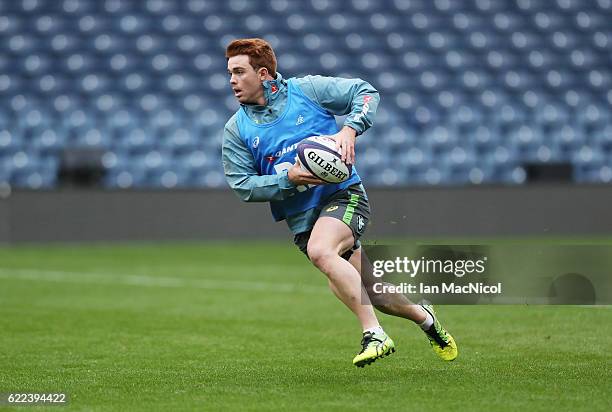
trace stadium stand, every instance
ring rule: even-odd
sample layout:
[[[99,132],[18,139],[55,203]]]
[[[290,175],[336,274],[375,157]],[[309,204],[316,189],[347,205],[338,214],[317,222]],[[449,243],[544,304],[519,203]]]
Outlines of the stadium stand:
[[[0,181],[20,188],[41,189],[58,187],[60,160],[65,149],[91,148],[104,151],[102,162],[106,170],[103,185],[109,188],[140,188],[225,187],[220,157],[223,124],[238,106],[228,89],[223,48],[235,37],[264,37],[276,48],[280,71],[285,77],[319,74],[369,79],[383,94],[376,125],[357,144],[358,168],[366,184],[382,186],[491,184],[520,184],[526,182],[525,164],[571,163],[574,181],[582,183],[612,183],[612,0],[272,0],[268,1],[160,0],[0,0]]]

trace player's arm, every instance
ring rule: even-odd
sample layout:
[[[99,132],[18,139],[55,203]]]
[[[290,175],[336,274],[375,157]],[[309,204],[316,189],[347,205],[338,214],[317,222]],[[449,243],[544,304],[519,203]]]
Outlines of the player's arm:
[[[332,114],[340,116],[347,115],[342,130],[334,136],[344,161],[348,163],[354,163],[354,150],[355,138],[372,126],[380,98],[378,91],[369,83],[361,79],[349,79],[333,77],[315,76],[307,76],[298,80],[298,84],[305,94],[320,106]]]
[[[281,200],[288,198],[298,192],[298,185],[309,184],[318,184],[322,182],[300,168],[298,164],[293,165],[289,170],[285,170],[273,175],[260,175],[255,168],[253,156],[249,149],[245,147],[244,143],[238,134],[237,128],[233,127],[228,123],[224,130],[224,134],[222,150],[222,157],[225,176],[230,188],[245,202],[263,202]]]

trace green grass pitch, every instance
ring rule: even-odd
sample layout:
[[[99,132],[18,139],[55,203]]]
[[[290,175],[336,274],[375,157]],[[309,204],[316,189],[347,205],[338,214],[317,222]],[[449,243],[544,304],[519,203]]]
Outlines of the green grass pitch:
[[[562,410],[612,411],[612,309],[604,307],[489,306],[438,306],[439,317],[457,339],[461,355],[453,364],[437,360],[422,332],[408,321],[381,315],[382,324],[395,341],[399,352],[361,370],[352,366],[351,359],[359,349],[360,331],[354,318],[327,289],[325,280],[290,243],[255,243],[154,244],[78,246],[25,246],[0,249],[0,392],[66,392],[69,396],[69,407],[35,409],[104,411],[111,410],[242,410],[383,411]]]

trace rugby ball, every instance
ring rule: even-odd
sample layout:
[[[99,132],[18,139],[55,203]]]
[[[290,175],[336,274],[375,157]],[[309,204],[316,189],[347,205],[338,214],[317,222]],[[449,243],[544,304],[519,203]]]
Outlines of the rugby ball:
[[[303,168],[327,183],[340,183],[345,181],[350,177],[353,167],[342,162],[340,153],[336,151],[336,144],[335,140],[327,136],[312,136],[301,141],[297,148],[298,158]]]

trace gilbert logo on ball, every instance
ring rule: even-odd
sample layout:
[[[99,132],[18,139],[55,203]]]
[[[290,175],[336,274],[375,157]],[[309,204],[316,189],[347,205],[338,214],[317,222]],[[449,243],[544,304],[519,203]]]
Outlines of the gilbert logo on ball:
[[[338,183],[346,181],[350,177],[352,170],[352,166],[348,165],[341,161],[341,155],[336,151],[335,144],[335,140],[327,136],[312,136],[301,141],[297,148],[298,155],[301,165],[308,171],[322,180],[328,183]]]

